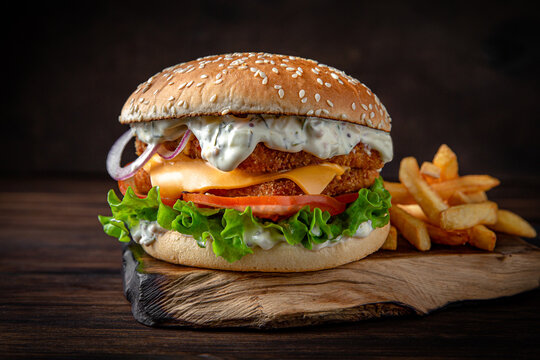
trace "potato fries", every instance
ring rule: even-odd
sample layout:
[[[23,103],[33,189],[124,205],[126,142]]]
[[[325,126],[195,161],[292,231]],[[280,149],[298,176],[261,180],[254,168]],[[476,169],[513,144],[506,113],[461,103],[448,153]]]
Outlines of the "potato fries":
[[[458,163],[456,154],[445,144],[442,144],[439,148],[433,159],[433,164],[440,169],[440,179],[444,181],[454,179],[458,177]]]
[[[432,242],[439,244],[455,246],[468,244],[492,252],[496,244],[496,231],[526,237],[536,237],[536,231],[529,223],[519,216],[507,210],[499,210],[496,203],[488,200],[485,192],[500,184],[499,179],[486,175],[473,175],[459,176],[458,171],[459,167],[456,154],[447,145],[442,144],[431,162],[424,162],[419,170],[417,159],[413,157],[406,157],[401,162],[399,172],[400,183],[384,182],[385,186],[392,196],[392,207],[390,211],[390,221],[403,236],[407,240],[418,249],[424,251],[429,250]],[[395,234],[391,233],[385,243],[385,248],[392,248]]]
[[[403,237],[419,250],[426,251],[431,248],[431,243],[429,235],[424,222],[407,213],[402,209],[394,205],[390,210],[391,223],[399,230]]]
[[[451,245],[453,246],[466,244],[470,239],[469,231],[460,230],[456,231],[448,231],[431,224],[426,224],[427,229],[432,242],[447,245]]]
[[[478,192],[487,191],[500,184],[499,180],[493,177],[486,175],[467,175],[451,180],[431,184],[430,187],[444,200],[449,199],[457,190],[467,194]],[[404,185],[400,183],[388,182],[384,181],[385,188],[389,191],[392,196],[392,204],[414,204],[415,200]]]
[[[488,226],[493,230],[500,232],[520,236],[529,238],[533,238],[537,236],[536,230],[526,221],[518,215],[507,210],[499,209],[497,213],[497,223]]]
[[[421,207],[426,215],[433,223],[438,224],[440,216],[440,213],[448,208],[448,206],[428,184],[421,176],[416,159],[412,157],[407,157],[402,160],[399,172],[399,177],[401,181],[415,200]]]
[[[381,248],[385,250],[396,250],[397,248],[397,229],[393,226],[391,226],[387,237],[384,243]]]
[[[427,183],[432,183],[440,179],[441,173],[441,169],[432,163],[430,162],[423,162],[421,168],[420,166],[420,171]]]
[[[498,208],[496,203],[488,201],[482,203],[458,205],[449,208],[440,214],[440,224],[442,229],[449,230],[461,230],[473,227],[480,224],[495,224],[497,221],[497,212]]]
[[[477,225],[472,228],[471,233],[471,238],[469,239],[469,243],[474,246],[481,249],[489,251],[493,251],[495,247],[496,241],[496,234],[483,225]]]

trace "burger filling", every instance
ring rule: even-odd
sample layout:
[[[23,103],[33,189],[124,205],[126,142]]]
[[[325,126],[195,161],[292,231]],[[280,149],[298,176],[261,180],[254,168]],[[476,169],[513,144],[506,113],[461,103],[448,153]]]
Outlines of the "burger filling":
[[[158,234],[170,229],[192,236],[200,246],[206,246],[210,239],[215,253],[232,262],[251,252],[254,245],[268,250],[281,241],[315,250],[335,244],[350,236],[365,237],[375,228],[388,224],[389,193],[383,188],[379,173],[385,162],[391,161],[393,144],[388,133],[359,125],[330,120],[292,116],[255,115],[237,116],[228,115],[220,117],[201,117],[167,120],[132,125],[136,136],[136,152],[140,156],[149,144],[159,143],[161,147],[169,151],[176,149],[182,139],[183,150],[174,158],[167,160],[156,153],[130,178],[119,182],[120,189],[125,195],[122,201],[111,191],[108,198],[114,216],[100,218],[106,232],[124,241],[131,239],[144,244],[150,244]],[[188,128],[192,135],[185,137]]]

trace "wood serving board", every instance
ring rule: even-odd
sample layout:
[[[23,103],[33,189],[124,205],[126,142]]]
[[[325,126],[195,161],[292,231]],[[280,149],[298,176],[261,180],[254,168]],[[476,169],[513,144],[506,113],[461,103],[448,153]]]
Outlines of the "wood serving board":
[[[423,315],[454,302],[469,300],[482,300],[514,295],[540,286],[540,249],[518,238],[500,235],[494,252],[477,251],[469,247],[437,247],[424,253],[414,250],[400,238],[399,251],[380,251],[362,260],[333,269],[301,273],[269,273],[220,271],[173,265],[155,259],[146,254],[139,245],[132,243],[125,246],[123,254],[124,293],[131,303],[134,316],[139,322],[150,326],[233,327],[276,328],[301,326],[341,321],[355,321],[380,317],[413,314]]]

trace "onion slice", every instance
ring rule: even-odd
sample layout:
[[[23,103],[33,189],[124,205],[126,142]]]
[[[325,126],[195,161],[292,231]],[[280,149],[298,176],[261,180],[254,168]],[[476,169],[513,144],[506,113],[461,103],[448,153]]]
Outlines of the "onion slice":
[[[177,156],[178,154],[182,152],[192,134],[190,130],[188,128],[184,134],[181,140],[175,150],[171,152],[171,151],[167,150],[164,146],[159,147],[158,152],[158,153],[162,158],[166,160],[170,160]]]
[[[134,135],[134,132],[130,129],[119,138],[116,141],[111,148],[108,154],[106,164],[107,170],[112,178],[118,181],[127,179],[133,176],[157,151],[160,144],[149,144],[141,155],[134,161],[124,167],[120,165],[123,152],[126,146]]]

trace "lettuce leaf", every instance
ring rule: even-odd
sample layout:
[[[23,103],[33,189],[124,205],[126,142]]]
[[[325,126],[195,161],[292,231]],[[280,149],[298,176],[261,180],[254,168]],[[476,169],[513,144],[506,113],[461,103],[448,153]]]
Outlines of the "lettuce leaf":
[[[139,199],[129,187],[123,199],[119,199],[113,190],[109,191],[107,199],[113,216],[98,216],[106,234],[125,242],[130,241],[130,230],[137,226],[141,220],[155,221],[165,229],[174,230],[187,235],[191,235],[200,247],[206,247],[211,239],[213,252],[231,263],[253,252],[248,243],[251,236],[263,233],[277,239],[284,240],[291,245],[301,245],[308,249],[312,249],[314,244],[319,244],[329,241],[336,241],[342,236],[353,236],[361,223],[370,220],[373,228],[384,227],[389,221],[388,209],[391,205],[391,196],[384,186],[380,176],[370,188],[361,189],[357,200],[350,204],[343,213],[334,216],[316,207],[312,212],[308,205],[291,217],[275,222],[255,217],[248,206],[243,212],[232,209],[220,209],[200,208],[191,202],[178,200],[172,208],[162,203],[159,194],[159,187],[153,187],[145,199]]]

